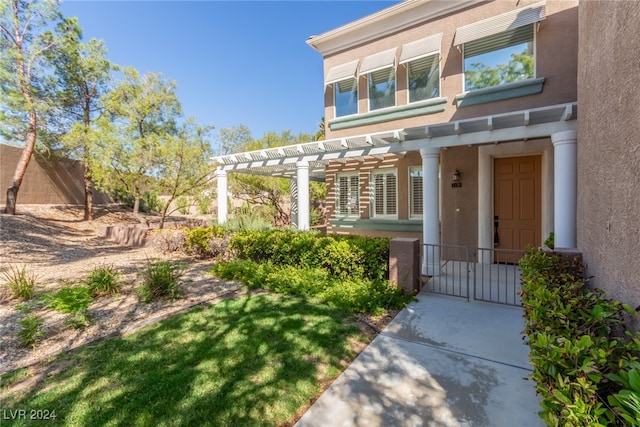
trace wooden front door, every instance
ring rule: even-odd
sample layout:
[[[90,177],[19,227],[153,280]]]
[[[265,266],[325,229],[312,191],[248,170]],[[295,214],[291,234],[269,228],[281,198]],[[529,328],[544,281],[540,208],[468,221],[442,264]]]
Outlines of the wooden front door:
[[[541,156],[528,156],[524,157],[504,158],[495,158],[494,163],[494,246],[497,249],[524,249],[528,246],[536,247],[542,244],[541,235]]]

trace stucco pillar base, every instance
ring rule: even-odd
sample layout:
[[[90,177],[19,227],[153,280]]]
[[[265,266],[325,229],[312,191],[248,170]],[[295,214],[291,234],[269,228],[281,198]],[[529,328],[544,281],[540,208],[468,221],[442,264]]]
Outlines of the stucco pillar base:
[[[420,290],[420,248],[418,239],[408,238],[395,238],[390,241],[389,258],[389,280],[402,288],[405,294],[416,295]]]

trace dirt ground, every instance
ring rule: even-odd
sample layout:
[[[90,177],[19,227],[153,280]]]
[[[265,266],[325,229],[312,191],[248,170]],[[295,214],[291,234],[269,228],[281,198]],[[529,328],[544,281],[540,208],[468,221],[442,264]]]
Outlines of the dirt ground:
[[[134,224],[139,222],[132,214],[116,206],[101,206],[96,208],[94,222],[82,221],[82,206],[19,205],[16,215],[0,214],[0,373],[50,360],[53,356],[104,337],[124,335],[149,324],[187,310],[199,304],[210,304],[225,298],[233,298],[244,289],[237,283],[222,281],[207,273],[212,260],[197,260],[180,253],[165,253],[155,248],[130,248],[99,237],[98,229],[101,225],[116,224]],[[37,291],[53,290],[85,279],[95,267],[110,266],[120,271],[124,285],[120,294],[114,297],[107,296],[96,299],[89,308],[92,325],[76,331],[63,323],[68,316],[52,310],[37,310],[43,319],[46,336],[33,348],[22,348],[16,334],[21,328],[17,322],[24,314],[15,308],[20,301],[12,299],[3,285],[6,281],[3,273],[12,267],[23,268],[37,278]],[[187,262],[188,268],[182,279],[184,297],[176,300],[162,300],[147,304],[140,301],[136,288],[140,282],[139,273],[151,259],[156,260],[179,260]],[[380,318],[362,315],[357,316],[360,328],[373,339],[398,312],[391,312]],[[151,222],[158,218],[148,217]]]

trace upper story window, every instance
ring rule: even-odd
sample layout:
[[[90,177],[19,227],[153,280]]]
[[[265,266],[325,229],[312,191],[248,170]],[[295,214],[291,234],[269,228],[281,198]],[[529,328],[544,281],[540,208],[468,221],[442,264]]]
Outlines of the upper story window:
[[[339,216],[344,216],[359,217],[359,201],[360,197],[359,192],[359,177],[357,173],[342,173],[336,174],[335,191],[335,213]]]
[[[476,40],[464,44],[464,64],[465,86],[466,91],[499,85],[527,79],[535,78],[534,43],[534,24],[525,26]]]
[[[391,107],[395,105],[396,81],[395,72],[395,68],[388,68],[368,74],[369,101],[369,110],[371,111],[383,108]]]
[[[396,80],[395,65],[397,48],[393,48],[373,55],[368,56],[363,59],[359,74],[367,77],[368,85],[369,111],[395,106],[396,102]]]
[[[357,78],[353,78],[344,80],[334,83],[334,93],[335,113],[335,117],[339,117],[358,113],[357,112],[357,103],[358,99],[357,82]]]
[[[372,172],[371,182],[373,199],[371,202],[373,217],[397,217],[397,171],[388,169]]]
[[[486,88],[533,78],[535,77],[535,32],[539,22],[545,19],[545,1],[518,9],[461,27],[457,28],[454,42],[454,46],[463,46],[465,91]]]
[[[410,167],[409,174],[409,214],[410,218],[421,218],[423,214],[423,175],[421,167]]]
[[[407,72],[409,99],[409,103],[439,97],[440,87],[440,75],[439,71],[440,49],[442,38],[442,32],[431,36],[408,43],[403,45],[399,63],[406,66]]]
[[[355,60],[347,63],[332,67],[328,72],[325,81],[325,85],[333,85],[335,114],[335,117],[340,117],[357,113],[358,92],[357,87],[357,69],[359,60]]]

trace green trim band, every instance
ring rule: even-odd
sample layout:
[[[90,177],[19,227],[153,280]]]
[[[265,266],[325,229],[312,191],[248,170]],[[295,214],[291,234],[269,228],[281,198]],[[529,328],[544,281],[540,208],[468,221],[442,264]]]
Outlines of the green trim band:
[[[352,219],[330,218],[329,220],[333,228],[346,229],[370,230],[408,232],[422,232],[422,220],[408,220],[386,219]]]
[[[336,119],[329,121],[329,126],[331,130],[337,130],[373,124],[412,117],[437,113],[445,110],[447,101],[447,97],[431,98],[425,101],[417,102],[406,105],[387,108],[366,113]]]
[[[542,92],[545,77],[541,78],[529,79],[501,85],[474,90],[461,94],[455,95],[456,103],[459,108],[474,105],[493,102],[508,99],[536,94]]]

